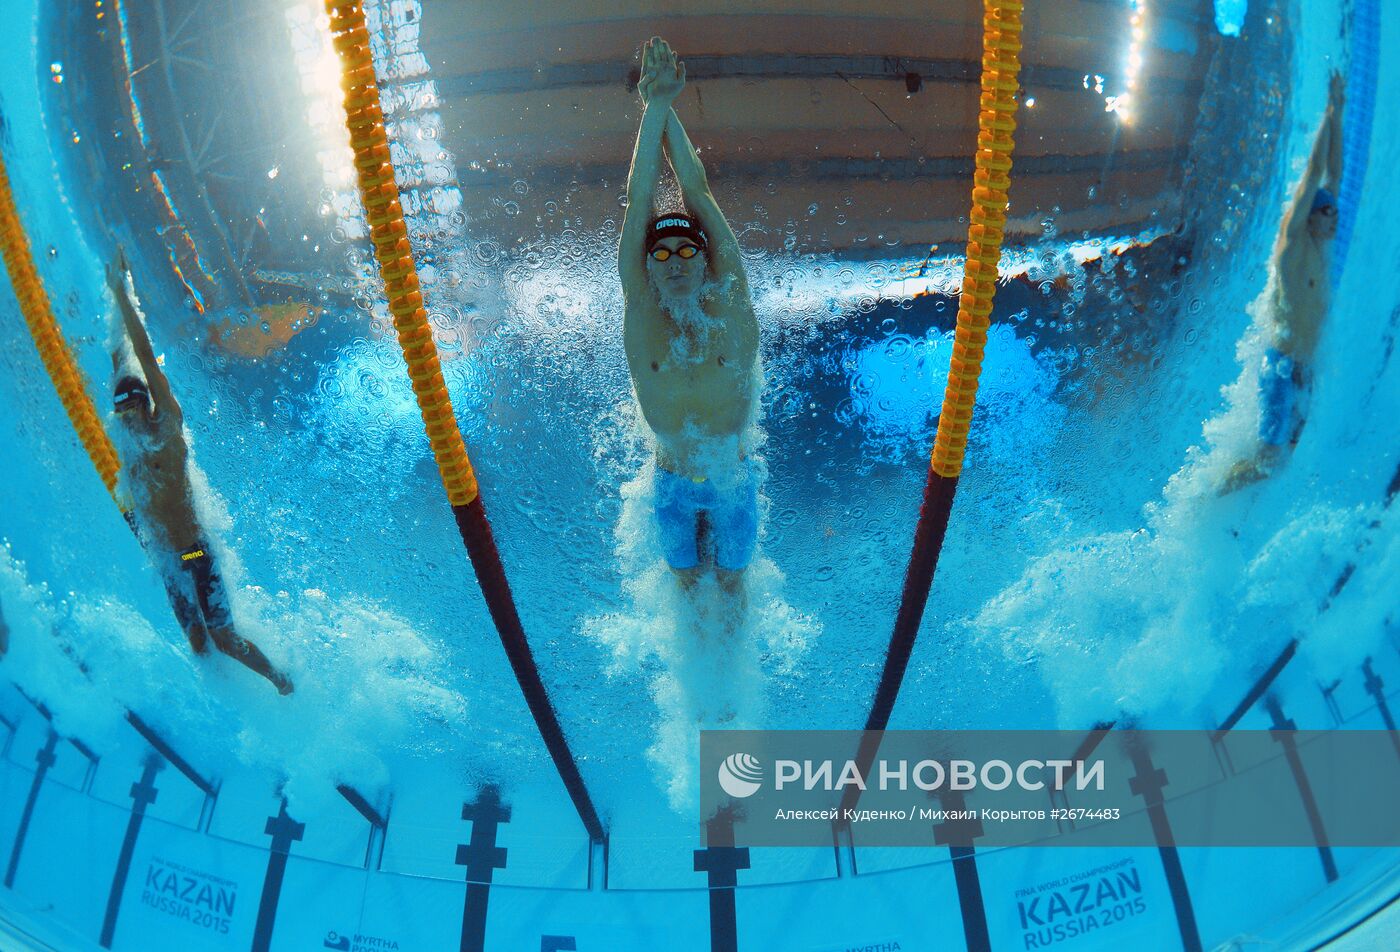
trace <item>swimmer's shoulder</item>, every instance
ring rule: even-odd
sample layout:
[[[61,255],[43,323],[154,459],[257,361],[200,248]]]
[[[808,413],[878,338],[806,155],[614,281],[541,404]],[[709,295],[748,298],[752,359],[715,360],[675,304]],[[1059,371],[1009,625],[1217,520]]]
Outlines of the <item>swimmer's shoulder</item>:
[[[758,327],[756,314],[747,291],[741,294],[717,295],[705,303],[705,311],[712,318],[722,323],[729,338],[739,350],[743,362],[748,362],[757,353],[758,337]]]
[[[631,370],[635,376],[648,369],[655,371],[669,351],[670,337],[665,325],[665,318],[658,303],[654,301],[629,303],[624,306],[624,350]]]
[[[639,341],[662,337],[665,329],[665,316],[654,294],[649,295],[639,295],[624,300],[624,336],[629,342],[634,340]]]

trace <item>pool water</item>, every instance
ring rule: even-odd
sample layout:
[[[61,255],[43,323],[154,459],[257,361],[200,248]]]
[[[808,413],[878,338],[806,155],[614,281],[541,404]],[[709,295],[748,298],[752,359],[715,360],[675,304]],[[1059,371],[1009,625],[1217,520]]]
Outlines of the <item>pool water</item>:
[[[1400,862],[1393,849],[1179,850],[1179,878],[1158,849],[1022,849],[979,852],[975,902],[947,848],[749,849],[733,889],[714,888],[718,853],[697,854],[696,735],[701,727],[857,728],[866,721],[898,600],[951,351],[962,248],[906,232],[907,209],[880,207],[855,158],[801,159],[788,182],[727,183],[742,157],[702,151],[740,239],[762,333],[763,409],[750,445],[763,473],[761,549],[747,575],[749,606],[734,637],[692,612],[664,565],[650,520],[654,452],[632,396],[619,328],[617,168],[592,160],[586,108],[545,121],[580,158],[546,170],[535,131],[490,140],[487,81],[447,56],[459,28],[443,2],[370,2],[383,95],[414,101],[390,129],[444,374],[536,662],[609,839],[591,845],[512,676],[444,498],[358,220],[316,6],[285,0],[223,17],[202,4],[115,2],[78,11],[5,0],[17,28],[0,40],[0,144],[18,207],[61,328],[108,425],[113,327],[102,267],[125,246],[148,326],[185,413],[196,501],[230,594],[235,625],[296,680],[290,699],[224,657],[194,658],[173,619],[159,577],[104,490],[53,393],[8,286],[0,294],[0,424],[9,476],[0,515],[0,598],[10,642],[1,666],[0,848],[9,852],[4,917],[55,947],[138,949],[680,949],[1209,948],[1258,940],[1309,949],[1392,897]],[[1183,132],[1168,189],[1143,199],[1140,136],[1165,135],[1150,82],[1104,117],[1119,178],[1078,164],[1060,202],[1017,199],[965,468],[931,596],[891,728],[1216,728],[1294,637],[1298,650],[1269,691],[1299,728],[1382,728],[1400,684],[1395,588],[1400,533],[1385,494],[1398,460],[1400,241],[1388,225],[1399,140],[1374,91],[1394,87],[1394,17],[1363,0],[1342,13],[1314,0],[1250,5],[1232,34],[1201,4],[1090,3],[1104,17],[1147,16],[1146,55],[1205,64]],[[1258,304],[1280,215],[1307,160],[1334,68],[1347,74],[1346,155],[1337,274],[1304,435],[1278,474],[1243,493],[1214,492],[1256,432],[1255,370],[1265,345]],[[1037,922],[1016,897],[1123,873],[1135,886],[1097,916]],[[1119,65],[1075,61],[1083,89],[1058,89],[1049,65],[1025,72],[1026,130],[1061,95],[1111,97],[1128,89]],[[782,78],[766,77],[777,107],[755,94],[716,141],[742,141],[790,105]],[[1074,37],[1028,14],[1030,38]],[[287,90],[284,103],[249,96],[259,81]],[[1261,703],[1238,726],[1272,726]],[[1027,155],[1028,183],[1050,160]],[[205,120],[209,139],[178,137]]]

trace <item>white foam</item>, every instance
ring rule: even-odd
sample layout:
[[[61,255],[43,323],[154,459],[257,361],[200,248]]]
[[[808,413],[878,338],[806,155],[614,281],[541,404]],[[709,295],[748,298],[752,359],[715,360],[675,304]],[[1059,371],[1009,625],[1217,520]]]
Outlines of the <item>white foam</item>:
[[[1354,669],[1383,642],[1394,600],[1385,587],[1400,558],[1399,520],[1375,501],[1356,505],[1340,457],[1394,466],[1383,452],[1367,460],[1347,431],[1376,391],[1394,387],[1395,368],[1382,365],[1363,373],[1356,353],[1375,354],[1363,321],[1349,324],[1356,305],[1339,296],[1324,332],[1324,345],[1353,356],[1344,359],[1319,352],[1307,424],[1297,448],[1285,451],[1265,480],[1224,496],[1218,494],[1233,466],[1258,452],[1258,366],[1272,329],[1272,280],[1246,309],[1250,319],[1235,343],[1235,377],[1222,388],[1223,404],[1203,425],[1203,445],[1190,447],[1157,500],[1145,505],[1140,529],[1085,535],[1047,506],[1035,535],[1064,540],[1031,562],[1018,580],[985,602],[972,623],[982,637],[999,643],[1018,662],[1036,664],[1055,700],[1058,719],[1064,728],[1083,728],[1096,721],[1129,719],[1143,726],[1213,726],[1292,637],[1299,639],[1301,660],[1319,678],[1333,678]],[[1329,592],[1350,565],[1356,572],[1334,603]]]
[[[760,547],[743,576],[745,600],[741,606],[722,590],[712,571],[704,574],[688,594],[663,559],[654,516],[656,463],[634,409],[618,408],[614,421],[634,421],[631,429],[605,429],[599,432],[629,434],[620,448],[616,437],[600,439],[596,455],[614,469],[630,468],[630,478],[621,484],[622,510],[614,531],[624,604],[620,611],[584,619],[583,632],[611,650],[608,677],[645,677],[660,718],[647,753],[656,780],[677,813],[694,809],[699,795],[694,756],[700,729],[763,727],[767,678],[795,671],[819,631],[816,622],[795,610],[784,598],[782,572],[761,550],[762,527],[768,504],[760,493]],[[761,432],[747,435],[746,446],[756,447],[762,443]],[[754,456],[758,478],[762,480],[761,460]]]
[[[56,729],[66,736],[74,736],[99,749],[120,730],[126,709],[178,708],[191,713],[205,713],[184,687],[197,679],[192,657],[161,637],[141,615],[123,601],[109,597],[68,592],[60,599],[44,583],[34,583],[7,547],[0,551],[0,601],[10,632],[10,647],[4,661],[7,677],[51,710]]]
[[[217,776],[240,765],[285,778],[288,799],[323,801],[343,781],[369,790],[388,783],[391,763],[462,750],[467,727],[464,673],[446,664],[447,651],[391,612],[362,598],[332,600],[319,591],[271,593],[256,585],[239,584],[244,570],[215,532],[208,537],[224,579],[238,634],[260,646],[276,666],[291,673],[297,689],[291,697],[280,697],[264,679],[215,651],[199,659],[169,615],[158,618],[159,629],[124,601],[97,593],[71,593],[57,599],[44,584],[32,584],[7,549],[0,551],[0,600],[10,632],[10,648],[2,663],[8,677],[51,709],[57,730],[102,749],[131,739],[122,719],[133,710],[203,770]],[[218,511],[217,495],[201,493],[204,511]],[[206,528],[221,524],[226,517],[215,516]]]

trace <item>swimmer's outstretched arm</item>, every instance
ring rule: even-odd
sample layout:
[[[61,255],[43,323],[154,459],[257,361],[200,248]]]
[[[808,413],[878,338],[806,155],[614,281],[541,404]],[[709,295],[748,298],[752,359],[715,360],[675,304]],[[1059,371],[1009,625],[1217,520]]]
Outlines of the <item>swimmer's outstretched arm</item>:
[[[1329,115],[1330,125],[1329,138],[1330,146],[1328,162],[1327,180],[1328,186],[1335,194],[1340,190],[1343,172],[1343,150],[1344,146],[1342,118],[1344,106],[1345,88],[1344,79],[1340,73],[1333,73],[1329,89]]]
[[[709,255],[716,275],[722,278],[732,276],[735,291],[747,294],[746,276],[737,240],[712,193],[705,170],[696,150],[673,107],[669,111],[663,140],[667,156],[678,181],[685,204],[699,221],[709,241]],[[664,41],[657,39],[660,50],[660,69],[673,68],[684,77],[684,65]]]
[[[1280,231],[1278,251],[1288,242],[1301,237],[1304,233],[1317,189],[1325,183],[1334,193],[1339,188],[1342,171],[1342,135],[1341,120],[1343,101],[1343,85],[1340,75],[1334,73],[1330,87],[1329,104],[1315,140],[1306,171],[1294,194]]]
[[[627,184],[627,201],[619,247],[619,268],[624,295],[630,296],[646,292],[648,282],[644,263],[646,232],[650,217],[660,172],[663,135],[673,100],[683,86],[683,72],[680,76],[660,77],[656,69],[656,53],[649,41],[643,52],[642,78],[639,87],[643,92],[644,109]]]
[[[709,252],[716,274],[722,277],[732,275],[737,283],[735,289],[747,292],[746,275],[737,239],[714,198],[702,162],[673,107],[669,114],[665,140],[667,154],[680,186],[685,204],[696,216],[709,239]]]
[[[106,269],[108,284],[117,302],[125,330],[144,375],[158,414],[169,413],[171,419],[177,422],[182,419],[181,410],[167,379],[160,367],[142,319],[136,308],[129,269],[123,252],[119,251],[116,261]]]

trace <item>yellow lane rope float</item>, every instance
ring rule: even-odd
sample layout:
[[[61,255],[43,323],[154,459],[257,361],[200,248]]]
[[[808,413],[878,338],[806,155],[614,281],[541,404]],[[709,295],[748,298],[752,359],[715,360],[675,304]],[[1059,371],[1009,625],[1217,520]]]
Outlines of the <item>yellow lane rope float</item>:
[[[986,0],[984,7],[984,31],[978,141],[966,257],[951,366],[931,460],[931,468],[942,477],[960,476],[986,342],[1006,219],[1015,122],[1023,7],[1019,0]]]
[[[4,161],[0,155],[0,248],[14,293],[47,373],[84,448],[113,499],[126,511],[117,495],[117,481],[120,465],[114,446],[104,428],[75,361],[60,332],[47,294],[35,266],[31,246],[21,224]]]
[[[856,758],[862,775],[867,775],[895,706],[927,602],[950,517],[963,462],[995,291],[1001,246],[1005,226],[1021,41],[1021,2],[1017,0],[984,0],[984,31],[978,144],[966,258],[950,372],[913,542],[890,643]],[[851,785],[843,794],[842,810],[854,809],[861,793]]]
[[[449,398],[423,300],[392,165],[363,8],[358,0],[326,0],[335,50],[341,59],[345,109],[361,199],[366,209],[374,251],[385,285],[386,297],[442,482],[453,506],[467,505],[478,496],[478,487]]]

